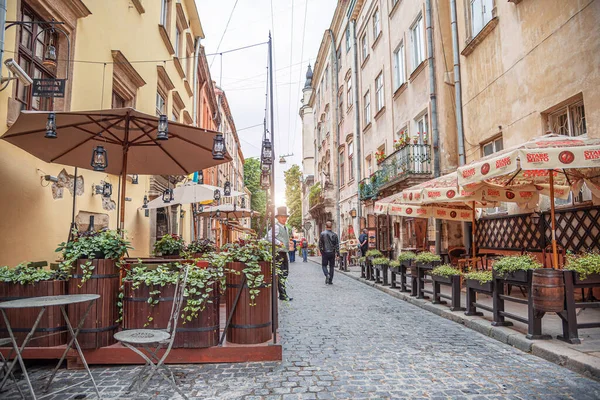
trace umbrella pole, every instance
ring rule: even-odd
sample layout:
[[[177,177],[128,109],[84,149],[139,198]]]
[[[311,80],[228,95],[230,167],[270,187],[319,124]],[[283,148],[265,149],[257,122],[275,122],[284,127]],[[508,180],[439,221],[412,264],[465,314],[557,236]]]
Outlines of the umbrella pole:
[[[124,235],[124,228],[125,206],[126,189],[127,175],[127,160],[128,150],[125,146],[123,155],[122,176],[121,182],[120,201],[120,217],[119,228],[121,231],[121,235]]]
[[[558,270],[558,253],[556,239],[556,229],[555,208],[554,187],[554,183],[553,170],[550,170],[549,176],[550,190],[551,217],[552,239],[553,261],[553,268]]]
[[[74,170],[73,190],[72,209],[72,218],[70,226],[69,233],[68,241],[70,242],[72,239],[73,231],[76,227],[75,220],[76,198],[77,179],[78,167],[75,167]]]
[[[473,258],[477,257],[476,256],[477,251],[476,246],[476,231],[477,229],[475,215],[475,201],[473,201],[472,204],[472,244],[471,242],[472,248]]]

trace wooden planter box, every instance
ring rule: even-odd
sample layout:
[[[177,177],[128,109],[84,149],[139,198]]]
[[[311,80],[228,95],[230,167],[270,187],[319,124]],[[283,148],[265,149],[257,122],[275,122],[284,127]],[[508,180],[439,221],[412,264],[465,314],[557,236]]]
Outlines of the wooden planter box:
[[[116,343],[113,336],[119,326],[117,321],[119,317],[117,305],[120,285],[119,272],[114,260],[102,259],[81,259],[76,261],[76,265],[73,271],[73,277],[68,280],[68,294],[97,294],[101,296],[93,305],[78,336],[78,340],[82,349],[95,349]],[[69,305],[67,310],[69,318],[74,326],[78,324],[86,310],[88,303]],[[83,271],[80,265],[90,260],[94,268],[91,278],[81,285]]]
[[[482,285],[479,281],[470,279],[465,279],[467,289],[468,288],[472,288],[478,291],[486,292],[490,292],[490,294],[493,290],[493,281],[488,282]]]
[[[600,284],[600,274],[588,274],[586,278],[587,279],[580,279],[580,277],[578,273],[574,273],[574,284],[579,285],[591,285]]]
[[[433,281],[449,285],[453,284],[452,283],[452,278],[450,277],[448,277],[437,275],[432,274],[431,276],[433,280]]]
[[[49,347],[58,346],[66,344],[67,336],[67,326],[59,307],[48,307],[44,313],[33,336],[29,346],[40,347]],[[34,284],[20,285],[22,284],[0,282],[0,302],[34,297],[66,295],[67,281],[41,281]],[[13,332],[18,343],[22,343],[34,324],[40,311],[38,308],[5,310]],[[8,337],[8,333],[4,319],[0,315],[0,337]],[[36,338],[54,333],[62,331],[62,333],[44,337],[37,339]]]
[[[451,311],[461,311],[465,309],[461,305],[461,276],[457,275],[449,277],[441,276],[432,274],[431,276],[433,281],[433,304],[447,304],[441,298],[447,299],[451,301],[450,307]],[[451,286],[451,295],[449,296],[442,294],[440,290],[440,285]]]
[[[524,284],[528,284],[530,282],[532,270],[522,270],[511,273],[503,274],[504,275],[497,274],[494,270],[493,273],[494,279],[502,279],[506,281],[515,282],[519,282]]]
[[[171,315],[175,286],[171,284],[163,286],[147,286],[142,283],[138,289],[133,290],[133,282],[124,280],[123,317],[123,329],[166,329]],[[210,303],[206,303],[204,310],[200,312],[197,318],[187,322],[180,317],[173,348],[205,348],[218,345],[219,339],[219,308],[220,300],[218,283],[214,283],[211,287]],[[158,299],[159,303],[153,306],[147,302],[150,297]],[[160,295],[150,296],[151,291],[160,290]],[[148,322],[148,317],[152,317],[152,321]],[[185,299],[182,307],[185,308]]]
[[[227,341],[232,343],[243,344],[257,344],[266,342],[272,338],[272,288],[270,285],[272,281],[271,264],[267,262],[261,262],[261,273],[263,274],[265,284],[259,289],[260,293],[255,298],[255,305],[250,305],[251,301],[250,296],[249,289],[246,285],[242,290],[239,300],[232,316],[231,322],[227,331]],[[227,272],[226,277],[226,303],[227,315],[229,316],[243,280],[244,275],[242,271],[247,267],[243,262],[233,262],[227,264],[227,269],[238,272]]]

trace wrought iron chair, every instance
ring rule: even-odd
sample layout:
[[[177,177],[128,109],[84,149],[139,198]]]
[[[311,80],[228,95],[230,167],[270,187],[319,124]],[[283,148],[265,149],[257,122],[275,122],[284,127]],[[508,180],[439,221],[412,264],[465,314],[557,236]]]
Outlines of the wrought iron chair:
[[[128,390],[130,393],[137,385],[137,395],[133,398],[138,398],[143,390],[148,384],[153,376],[157,373],[168,382],[174,390],[187,400],[188,397],[177,386],[173,373],[164,363],[170,352],[173,345],[178,323],[181,313],[181,308],[184,298],[184,294],[188,276],[189,267],[186,266],[179,272],[176,284],[173,303],[168,325],[166,330],[156,329],[135,329],[122,331],[115,334],[114,338],[122,344],[139,355],[146,361],[146,365],[142,367],[137,377],[135,377]],[[159,357],[158,351],[166,346],[163,356]]]
[[[5,374],[8,369],[8,362],[10,358],[10,354],[7,360],[0,351],[0,379],[4,378]],[[21,398],[25,400],[25,397],[18,384],[18,382],[12,372],[10,374],[10,379],[14,382],[17,389],[21,397]],[[8,345],[12,346],[11,338],[0,338],[0,347],[4,347]],[[2,390],[0,390],[0,393],[2,393]],[[12,350],[11,353],[12,355]]]

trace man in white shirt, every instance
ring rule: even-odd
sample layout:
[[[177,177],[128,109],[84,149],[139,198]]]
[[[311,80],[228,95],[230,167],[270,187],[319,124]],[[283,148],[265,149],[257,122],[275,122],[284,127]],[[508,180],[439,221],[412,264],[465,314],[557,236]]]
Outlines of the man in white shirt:
[[[287,279],[289,272],[288,252],[289,236],[288,231],[285,225],[289,216],[287,213],[287,207],[277,207],[275,230],[275,240],[277,255],[277,260],[279,261],[281,273],[279,278]],[[291,301],[293,299],[287,295],[285,285],[278,278],[278,283],[279,299]],[[268,229],[266,237],[266,240],[271,241],[272,239],[272,230]]]

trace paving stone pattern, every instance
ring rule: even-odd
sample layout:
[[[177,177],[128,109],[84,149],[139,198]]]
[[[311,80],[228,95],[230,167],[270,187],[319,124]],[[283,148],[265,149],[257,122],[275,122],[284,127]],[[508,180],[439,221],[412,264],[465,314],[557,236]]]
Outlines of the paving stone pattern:
[[[174,370],[180,386],[191,398],[204,399],[389,399],[393,398],[428,399],[600,399],[600,384],[559,366],[495,341],[469,329],[404,302],[340,274],[335,275],[333,286],[325,285],[320,266],[313,263],[291,263],[290,284],[293,301],[281,306],[281,333],[284,340],[284,361],[280,363],[260,363],[176,366]],[[93,372],[105,398],[116,399],[133,398],[125,393],[136,367],[117,367],[94,367]],[[51,398],[56,399],[94,397],[89,384]],[[176,399],[167,384],[157,382],[148,393],[158,399]],[[83,372],[61,370],[58,376],[60,384],[68,384],[83,378]],[[3,399],[20,399],[15,391],[0,394]],[[32,372],[35,377],[48,373],[48,368],[37,368]]]

